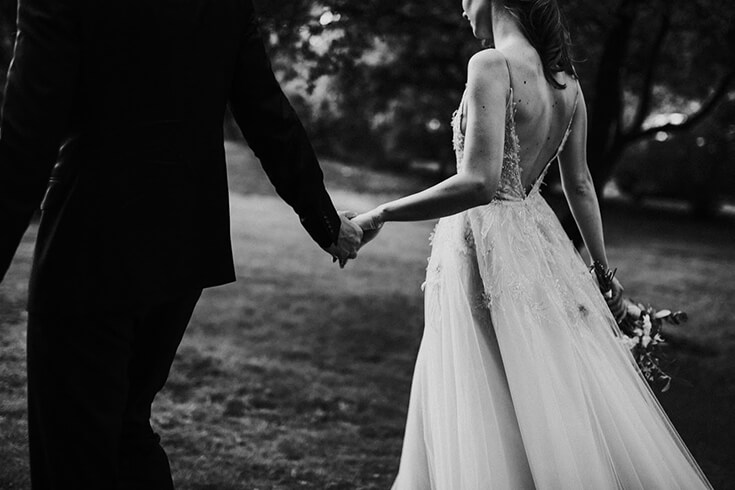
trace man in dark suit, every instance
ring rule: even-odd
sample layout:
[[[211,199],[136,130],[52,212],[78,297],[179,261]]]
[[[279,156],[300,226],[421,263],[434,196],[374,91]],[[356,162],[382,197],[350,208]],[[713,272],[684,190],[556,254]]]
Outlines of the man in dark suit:
[[[323,249],[342,262],[354,257],[362,235],[358,227],[336,212],[323,184],[322,173],[304,130],[273,75],[257,26],[251,0],[157,0],[93,2],[84,0],[19,0],[18,33],[6,89],[0,129],[0,281],[5,274],[23,234],[40,205],[41,217],[29,289],[28,345],[29,429],[33,489],[172,489],[168,459],[149,423],[151,403],[164,384],[177,348],[202,288],[235,281],[229,230],[229,211],[222,124],[227,103],[280,196],[294,208],[307,232]]]

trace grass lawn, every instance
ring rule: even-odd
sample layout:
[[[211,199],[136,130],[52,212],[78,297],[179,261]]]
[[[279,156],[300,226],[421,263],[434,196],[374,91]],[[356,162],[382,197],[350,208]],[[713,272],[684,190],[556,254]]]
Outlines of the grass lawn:
[[[311,242],[288,207],[276,198],[247,150],[236,144],[228,143],[231,170],[233,235],[238,282],[206,291],[197,308],[166,387],[154,405],[154,420],[170,456],[178,489],[388,489],[397,469],[412,369],[424,322],[421,285],[429,249],[428,239],[433,223],[387,225],[380,239],[361,252],[359,259],[342,271]],[[691,324],[670,330],[678,382],[660,398],[677,428],[717,489],[734,488],[735,425],[729,416],[735,403],[735,276],[735,227],[727,222],[698,223],[680,215],[612,208],[605,212],[609,254],[630,297],[688,310]],[[0,489],[28,488],[27,476],[23,305],[35,230],[30,229],[5,282],[0,287]],[[325,173],[337,207],[364,210],[388,197],[414,190],[419,184],[410,179],[388,176],[325,162]]]

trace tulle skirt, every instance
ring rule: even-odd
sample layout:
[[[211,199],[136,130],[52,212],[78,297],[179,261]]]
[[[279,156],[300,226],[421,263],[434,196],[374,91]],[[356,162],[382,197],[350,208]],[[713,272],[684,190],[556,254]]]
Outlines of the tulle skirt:
[[[686,490],[712,488],[637,369],[594,279],[546,202],[536,193],[521,201],[499,201],[440,220],[435,231],[425,286],[425,329],[415,368],[402,455],[394,490],[556,489],[603,490],[607,489]]]

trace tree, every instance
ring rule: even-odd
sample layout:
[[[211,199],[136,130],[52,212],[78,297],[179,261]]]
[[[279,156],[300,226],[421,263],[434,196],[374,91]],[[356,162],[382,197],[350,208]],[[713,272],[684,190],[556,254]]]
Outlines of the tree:
[[[0,0],[0,87],[4,87],[6,74],[8,65],[12,56],[12,52],[15,30],[15,24],[16,0]],[[0,102],[2,102],[2,90],[0,90]]]
[[[315,69],[309,72],[313,80],[328,74],[336,78],[340,101],[349,106],[343,116],[365,120],[380,114],[394,129],[381,134],[381,125],[360,125],[359,134],[371,133],[381,148],[421,157],[428,151],[452,167],[449,126],[445,123],[457,104],[464,84],[467,58],[479,47],[461,18],[459,2],[447,0],[427,3],[416,0],[355,2],[347,0],[279,0],[260,4],[268,30],[279,34],[271,48],[286,59],[312,64]],[[563,3],[572,30],[576,64],[582,79],[589,111],[588,158],[597,190],[601,191],[627,148],[658,133],[689,131],[709,116],[732,87],[735,76],[735,26],[735,3],[716,0],[569,0]],[[674,111],[686,114],[682,122],[653,125],[651,116],[662,111]],[[336,36],[329,49],[313,50],[304,33],[314,36]],[[560,214],[568,232],[579,243],[580,237],[567,209]],[[365,54],[379,49],[388,54],[378,62],[364,63]],[[426,122],[445,122],[431,131]],[[342,135],[349,131],[350,124],[340,126]],[[318,22],[326,14],[329,22]]]
[[[735,59],[731,50],[723,48],[735,44],[735,31],[732,24],[734,8],[730,3],[693,0],[624,0],[619,2],[612,14],[613,21],[600,52],[590,124],[590,159],[595,162],[594,169],[602,183],[609,176],[616,160],[627,145],[652,136],[659,132],[679,132],[689,130],[710,114],[726,93],[735,77]],[[677,95],[685,97],[684,104],[699,99],[698,108],[689,113],[685,121],[675,124],[669,123],[657,126],[645,126],[647,119],[666,99]],[[635,108],[631,115],[626,109],[626,97],[634,100]],[[598,15],[593,20],[603,25],[607,19]]]
[[[735,76],[735,58],[731,48],[735,43],[735,7],[732,3],[703,0],[614,0],[590,5],[588,10],[571,9],[572,24],[588,31],[578,33],[582,39],[604,38],[602,43],[584,43],[588,56],[599,59],[592,90],[588,140],[588,155],[592,175],[599,192],[608,180],[625,149],[633,144],[662,132],[682,132],[691,130],[711,113],[732,87]],[[650,116],[678,97],[679,107],[688,114],[682,122],[657,125],[647,124]],[[565,227],[578,243],[580,238],[568,211],[563,215]]]
[[[255,0],[263,21],[263,31],[279,74],[305,117],[320,149],[348,158],[396,167],[416,158],[439,160],[446,174],[454,167],[449,117],[457,107],[465,81],[467,60],[480,46],[461,17],[460,1],[380,0]],[[576,59],[590,113],[588,159],[597,188],[601,191],[627,148],[660,132],[687,132],[708,117],[732,87],[735,76],[735,2],[717,0],[560,0],[570,22]],[[0,0],[0,63],[8,63],[15,0]],[[688,116],[677,124],[653,125],[650,116],[663,111],[684,113]],[[314,94],[321,94],[318,105],[313,104]],[[572,225],[566,229],[578,238]]]

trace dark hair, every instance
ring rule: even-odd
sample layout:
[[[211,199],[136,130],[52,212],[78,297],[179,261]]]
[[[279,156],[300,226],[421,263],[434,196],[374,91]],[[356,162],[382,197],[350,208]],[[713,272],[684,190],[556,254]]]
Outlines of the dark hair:
[[[563,72],[576,77],[570,54],[571,41],[564,17],[556,0],[501,0],[507,10],[518,19],[527,38],[540,56],[543,66],[545,78],[554,88],[563,89],[566,85],[559,83],[552,75],[556,73]]]

